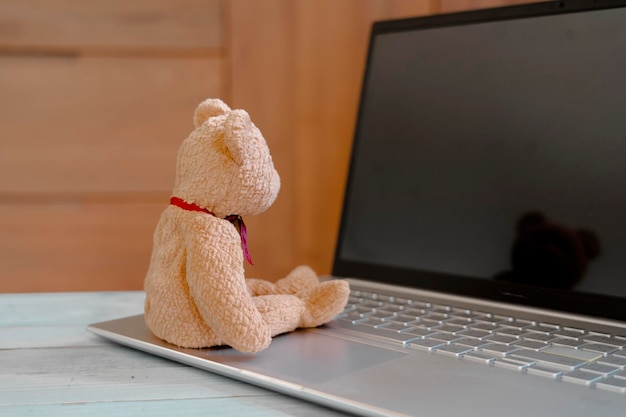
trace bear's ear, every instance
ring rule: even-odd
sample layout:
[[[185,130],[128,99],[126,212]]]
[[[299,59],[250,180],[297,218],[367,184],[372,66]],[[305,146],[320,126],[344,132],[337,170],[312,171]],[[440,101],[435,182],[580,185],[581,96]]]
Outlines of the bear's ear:
[[[198,105],[194,113],[194,124],[197,129],[200,126],[207,120],[211,117],[222,115],[226,114],[231,111],[230,107],[223,102],[219,99],[207,99]]]
[[[243,110],[237,109],[229,113],[226,120],[224,128],[224,142],[235,162],[239,165],[243,165],[245,161],[258,152],[254,147],[254,141],[250,139],[258,135],[258,131],[252,122],[247,112]]]

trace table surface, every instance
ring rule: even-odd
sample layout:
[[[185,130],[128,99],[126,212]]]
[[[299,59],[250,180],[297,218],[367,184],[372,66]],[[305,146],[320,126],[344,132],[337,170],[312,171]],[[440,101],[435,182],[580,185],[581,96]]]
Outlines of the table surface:
[[[76,415],[103,416],[238,416],[332,416],[337,417],[346,415],[325,408],[237,381],[114,344],[84,330],[87,324],[143,313],[144,292],[87,292],[72,293],[0,294],[0,416],[72,416]]]

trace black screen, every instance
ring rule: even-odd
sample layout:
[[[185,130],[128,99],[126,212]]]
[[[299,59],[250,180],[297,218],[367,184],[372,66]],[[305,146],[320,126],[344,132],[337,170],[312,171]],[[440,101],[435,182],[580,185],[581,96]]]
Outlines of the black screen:
[[[514,18],[502,18],[507,8],[492,21],[486,11],[384,23],[374,26],[365,78],[334,273],[351,273],[341,265],[381,266],[384,273],[397,269],[405,272],[402,283],[449,289],[465,282],[493,282],[493,288],[548,289],[565,296],[572,293],[626,297],[626,8],[579,11],[534,12],[518,7],[509,9]],[[560,2],[561,7],[582,3]]]

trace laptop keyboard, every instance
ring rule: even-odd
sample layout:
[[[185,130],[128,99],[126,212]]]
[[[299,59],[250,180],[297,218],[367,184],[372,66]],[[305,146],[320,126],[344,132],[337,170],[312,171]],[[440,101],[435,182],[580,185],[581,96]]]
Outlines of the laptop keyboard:
[[[543,323],[515,318],[412,299],[353,289],[345,310],[332,322],[331,327],[356,331],[397,343],[409,348],[476,362],[495,367],[499,367],[615,392],[626,393],[626,337],[616,336],[548,323]]]

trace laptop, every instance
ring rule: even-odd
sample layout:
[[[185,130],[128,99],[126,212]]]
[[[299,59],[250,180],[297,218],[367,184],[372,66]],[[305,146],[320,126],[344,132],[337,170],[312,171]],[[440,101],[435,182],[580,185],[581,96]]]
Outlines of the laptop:
[[[88,326],[89,331],[126,346],[360,416],[449,416],[482,417],[486,415],[626,416],[626,124],[626,0],[566,0],[374,23],[372,30],[339,233],[331,279],[349,279],[353,292],[344,312],[325,326],[277,336],[268,349],[252,356],[229,349],[180,349],[153,337],[140,315]]]

